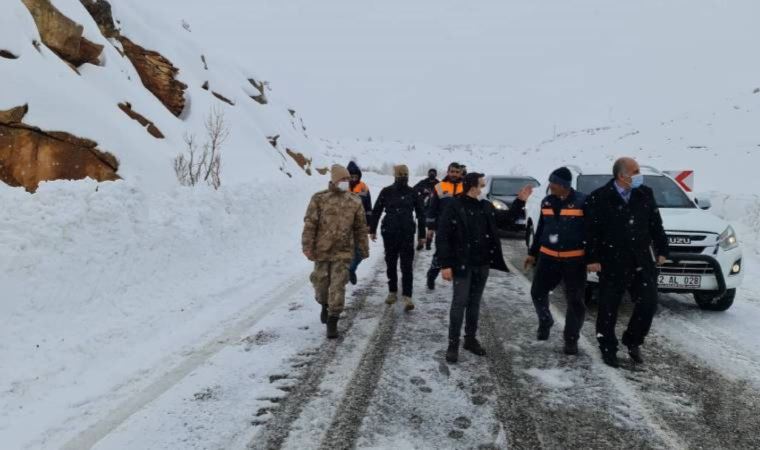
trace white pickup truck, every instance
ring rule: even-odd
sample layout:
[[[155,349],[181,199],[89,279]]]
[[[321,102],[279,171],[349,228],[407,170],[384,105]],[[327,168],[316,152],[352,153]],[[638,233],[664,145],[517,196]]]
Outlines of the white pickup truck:
[[[699,307],[706,310],[725,311],[732,305],[738,288],[743,280],[742,251],[735,231],[726,221],[706,211],[711,206],[708,198],[695,198],[688,193],[671,177],[651,167],[641,166],[641,172],[644,176],[644,184],[652,189],[662,217],[670,248],[670,259],[660,269],[658,279],[659,291],[665,292],[691,293]],[[606,171],[591,172],[583,171],[576,167],[569,167],[573,173],[573,187],[578,191],[589,194],[606,183],[613,177]],[[530,246],[534,238],[534,232],[540,213],[541,194],[535,193],[527,204],[526,243]],[[597,274],[590,274],[588,279],[587,300],[592,299],[598,280]]]

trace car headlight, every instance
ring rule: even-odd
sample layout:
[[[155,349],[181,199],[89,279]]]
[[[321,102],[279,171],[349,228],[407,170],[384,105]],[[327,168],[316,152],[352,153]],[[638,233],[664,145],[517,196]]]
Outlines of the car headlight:
[[[495,200],[492,200],[492,204],[496,210],[507,210],[508,208],[506,204],[504,202],[497,199],[493,199]]]
[[[722,249],[727,251],[732,249],[738,247],[738,239],[734,229],[729,225],[724,232],[718,237],[718,244]]]

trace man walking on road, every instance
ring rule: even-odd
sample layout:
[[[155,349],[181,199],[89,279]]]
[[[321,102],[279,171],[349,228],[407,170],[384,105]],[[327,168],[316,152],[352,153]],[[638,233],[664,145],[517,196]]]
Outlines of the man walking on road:
[[[436,231],[439,218],[456,195],[462,194],[462,186],[461,182],[462,166],[456,162],[452,162],[448,167],[447,176],[439,183],[434,188],[427,212],[427,238],[432,239]],[[431,290],[435,288],[435,281],[441,269],[438,260],[436,248],[430,267],[427,273],[427,287]]]
[[[427,211],[435,186],[440,182],[437,178],[437,170],[434,168],[429,169],[427,178],[420,181],[414,186],[414,189],[423,201],[423,206]],[[432,239],[432,235],[426,236],[425,247],[427,250],[431,250]],[[423,245],[418,245],[417,249],[418,251],[423,249]]]
[[[663,228],[661,216],[651,189],[643,185],[644,179],[637,162],[631,158],[620,158],[614,163],[613,170],[614,179],[591,194],[587,201],[587,252],[588,272],[599,272],[600,284],[598,315],[596,325],[597,337],[605,364],[614,367],[620,366],[617,356],[618,342],[615,332],[619,305],[626,290],[630,292],[634,307],[628,326],[621,339],[635,363],[643,363],[640,347],[649,331],[657,308],[657,266],[664,264],[668,256],[668,241]]]
[[[389,292],[386,303],[390,305],[395,303],[398,299],[398,278],[397,269],[399,258],[401,262],[402,282],[402,294],[406,312],[415,309],[412,301],[414,245],[416,228],[419,243],[423,243],[425,235],[425,221],[421,199],[408,184],[409,171],[406,165],[399,165],[394,167],[395,183],[386,187],[380,192],[371,215],[370,234],[372,240],[376,241],[376,234],[381,215],[385,212],[381,227],[381,232],[383,239],[387,269]],[[413,214],[417,221],[416,227]]]
[[[359,167],[354,161],[350,161],[347,167],[350,177],[349,187],[351,192],[359,196],[362,202],[366,216],[366,221],[369,225],[372,206],[370,191],[367,185],[362,180],[362,173]],[[357,282],[356,271],[362,260],[358,247],[349,267],[349,280],[354,286]]]
[[[564,353],[571,355],[578,354],[577,343],[585,315],[584,292],[586,278],[585,249],[585,232],[584,211],[586,196],[572,189],[572,173],[565,167],[559,167],[549,177],[550,194],[541,201],[541,213],[536,230],[535,237],[525,261],[525,268],[536,266],[531,290],[531,294],[539,321],[537,340],[547,340],[554,322],[549,306],[549,294],[560,282],[564,282],[567,311],[564,332]]]
[[[361,258],[367,258],[369,254],[368,232],[364,209],[358,197],[349,192],[349,172],[343,167],[336,164],[331,167],[331,180],[326,190],[317,193],[312,197],[305,216],[302,237],[302,251],[309,260],[314,262],[314,269],[310,278],[315,289],[316,299],[322,306],[320,317],[321,321],[326,324],[328,338],[338,338],[337,324],[345,302],[345,286],[348,281],[348,264],[354,258],[357,248]]]
[[[465,349],[479,356],[484,356],[486,352],[476,338],[479,318],[480,301],[491,269],[509,272],[503,257],[501,243],[495,221],[495,210],[491,203],[485,200],[478,199],[485,186],[484,174],[473,172],[465,177],[463,185],[464,194],[457,196],[444,211],[438,223],[436,246],[439,260],[443,271],[442,276],[445,281],[454,281],[453,298],[450,311],[449,343],[445,359],[451,363],[457,362],[462,324],[465,321]],[[532,186],[528,185],[521,189],[507,214],[508,220],[513,221],[517,219],[532,191]]]

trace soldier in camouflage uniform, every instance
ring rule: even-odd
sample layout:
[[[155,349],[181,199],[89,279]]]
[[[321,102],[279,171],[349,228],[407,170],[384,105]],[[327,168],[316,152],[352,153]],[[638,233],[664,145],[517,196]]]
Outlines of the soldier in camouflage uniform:
[[[331,179],[328,189],[317,193],[312,197],[305,216],[302,237],[302,249],[305,256],[316,264],[310,278],[315,289],[316,299],[322,306],[321,321],[327,325],[327,338],[336,338],[338,318],[344,308],[345,296],[345,286],[349,279],[348,265],[354,257],[356,247],[362,258],[368,258],[369,252],[368,231],[364,209],[360,199],[349,191],[350,174],[345,167],[336,164],[331,167]]]

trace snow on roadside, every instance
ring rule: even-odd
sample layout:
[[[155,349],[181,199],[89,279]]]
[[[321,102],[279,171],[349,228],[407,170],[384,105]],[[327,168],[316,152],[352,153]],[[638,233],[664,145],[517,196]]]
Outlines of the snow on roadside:
[[[221,190],[177,188],[164,192],[150,192],[131,183],[57,182],[44,184],[34,196],[19,189],[0,189],[0,283],[5,287],[0,308],[0,432],[0,441],[14,449],[44,444],[56,447],[55,434],[83,427],[158,376],[184,353],[207,341],[237,317],[240,311],[265,301],[271,290],[294,277],[305,277],[311,267],[299,251],[303,212],[312,193],[325,187],[322,177],[297,183],[287,180],[263,182]]]

